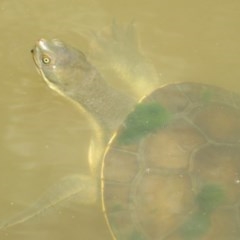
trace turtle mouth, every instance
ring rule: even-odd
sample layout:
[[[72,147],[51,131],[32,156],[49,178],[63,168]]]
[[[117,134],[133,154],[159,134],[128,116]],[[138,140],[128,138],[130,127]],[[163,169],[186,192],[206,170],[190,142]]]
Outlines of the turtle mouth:
[[[44,75],[41,69],[41,65],[39,61],[38,54],[38,47],[37,45],[30,50],[35,66],[36,69],[38,73],[44,77]]]
[[[36,66],[36,67],[38,70],[39,72],[39,64],[36,54],[37,56],[36,46],[34,49],[33,47],[30,51],[32,55],[33,60]]]
[[[35,58],[36,52],[34,48],[29,51],[31,52],[34,63],[37,65],[36,59]]]

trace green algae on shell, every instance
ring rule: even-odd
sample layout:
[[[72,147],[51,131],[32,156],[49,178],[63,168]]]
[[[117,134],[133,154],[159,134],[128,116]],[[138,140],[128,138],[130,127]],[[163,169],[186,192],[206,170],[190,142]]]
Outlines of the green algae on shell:
[[[154,102],[149,102],[151,103],[141,103],[136,106],[133,112],[130,113],[124,123],[124,127],[120,133],[118,137],[118,143],[123,144],[127,144],[132,143],[140,139],[149,133],[155,132],[156,130],[166,126],[170,119],[170,113],[162,106],[158,103]]]

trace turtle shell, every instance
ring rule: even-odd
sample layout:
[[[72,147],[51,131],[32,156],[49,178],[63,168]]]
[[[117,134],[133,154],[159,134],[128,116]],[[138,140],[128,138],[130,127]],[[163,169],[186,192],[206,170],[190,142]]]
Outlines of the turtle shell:
[[[240,239],[240,217],[239,213],[240,193],[240,97],[236,94],[217,87],[196,83],[181,83],[167,85],[156,90],[151,94],[143,99],[129,115],[111,141],[105,153],[102,168],[102,192],[103,210],[114,239],[121,240],[202,240],[232,240]]]

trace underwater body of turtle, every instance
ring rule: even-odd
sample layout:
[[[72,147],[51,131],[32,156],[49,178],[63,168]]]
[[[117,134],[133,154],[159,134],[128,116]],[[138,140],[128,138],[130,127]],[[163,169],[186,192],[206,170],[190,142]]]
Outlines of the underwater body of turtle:
[[[157,89],[145,97],[137,104],[134,98],[114,88],[106,82],[96,69],[92,66],[81,52],[70,47],[58,40],[50,40],[40,39],[32,51],[37,68],[50,87],[85,110],[96,129],[96,135],[91,143],[89,155],[91,174],[87,176],[72,176],[62,181],[69,187],[64,187],[65,191],[55,195],[53,200],[48,197],[44,198],[38,209],[32,209],[4,224],[0,227],[4,228],[23,222],[61,200],[76,193],[83,197],[78,201],[93,203],[101,192],[104,213],[114,239],[121,240],[153,240],[157,239],[170,240],[185,240],[240,239],[239,206],[240,142],[240,96],[222,89],[207,85],[195,83],[188,83],[170,84]],[[109,143],[103,155],[104,149],[111,136],[115,132],[114,136]],[[149,78],[149,84],[155,85]],[[98,191],[100,180],[101,176],[101,186]],[[142,92],[143,97],[147,92]]]

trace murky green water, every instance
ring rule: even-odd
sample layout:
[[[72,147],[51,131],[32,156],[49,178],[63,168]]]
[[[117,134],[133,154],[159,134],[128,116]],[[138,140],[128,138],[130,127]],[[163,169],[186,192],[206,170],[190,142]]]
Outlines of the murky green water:
[[[1,82],[1,113],[0,124],[1,132],[0,147],[1,157],[0,164],[1,168],[0,183],[0,220],[4,220],[24,209],[40,197],[45,190],[64,176],[81,172],[88,173],[87,154],[91,131],[91,127],[81,111],[49,89],[37,73],[30,54],[30,50],[37,39],[41,37],[52,38],[59,38],[81,49],[88,55],[94,56],[93,49],[90,45],[92,34],[103,31],[116,20],[119,24],[126,25],[134,20],[143,55],[153,63],[159,74],[159,85],[172,82],[193,81],[214,84],[240,93],[240,74],[239,70],[240,60],[240,36],[239,32],[240,16],[240,3],[236,1],[174,1],[143,1],[139,2],[90,1],[65,0],[57,1],[33,1],[1,0],[0,5],[0,19],[1,39],[0,44]],[[111,240],[110,236],[100,209],[100,203],[93,206],[79,206],[76,198],[52,209],[31,220],[0,232],[0,239],[16,240],[47,239],[98,239]],[[103,62],[100,68],[108,74],[107,67]]]

